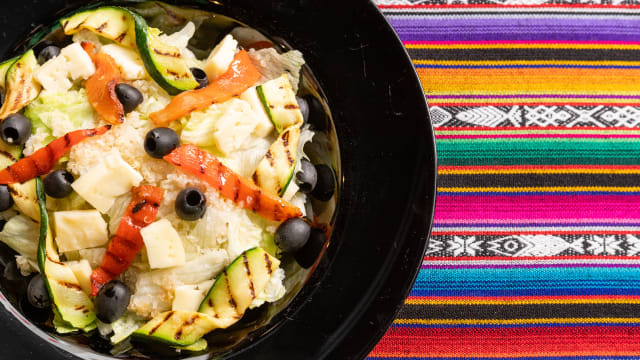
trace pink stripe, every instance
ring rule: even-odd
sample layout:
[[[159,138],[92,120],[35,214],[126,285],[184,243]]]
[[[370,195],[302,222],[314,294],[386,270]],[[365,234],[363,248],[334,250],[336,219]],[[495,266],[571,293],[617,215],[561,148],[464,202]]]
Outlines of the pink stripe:
[[[565,41],[543,40],[533,40],[529,41],[525,40],[501,40],[499,41],[427,41],[402,41],[406,45],[472,45],[481,45],[504,44],[568,44],[581,45],[585,44],[606,45],[640,45],[640,42],[616,41]]]
[[[613,219],[640,219],[640,196],[636,195],[539,195],[517,196],[482,196],[472,195],[463,197],[451,195],[439,195],[436,202],[435,222],[449,222],[464,219],[470,220],[503,219],[507,221],[513,219],[531,220],[548,219],[587,218],[602,221]]]
[[[640,134],[492,134],[470,135],[436,135],[436,139],[479,139],[502,138],[640,138]]]
[[[566,218],[536,218],[535,220],[529,219],[515,219],[493,218],[486,217],[481,219],[456,219],[454,223],[472,225],[479,224],[494,224],[498,225],[507,224],[511,224],[515,225],[522,224],[526,224],[534,222],[543,224],[548,223],[582,224],[587,225],[595,223],[605,223],[628,224],[634,225],[639,223],[638,219],[603,218],[582,218],[578,219]]]

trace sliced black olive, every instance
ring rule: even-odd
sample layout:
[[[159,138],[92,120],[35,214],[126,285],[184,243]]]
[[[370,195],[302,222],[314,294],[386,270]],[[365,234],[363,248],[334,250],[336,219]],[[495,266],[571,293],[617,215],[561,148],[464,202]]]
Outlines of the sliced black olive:
[[[10,145],[23,145],[31,135],[32,127],[31,122],[28,118],[21,114],[12,114],[0,123],[0,138],[6,143]]]
[[[115,91],[117,96],[123,107],[126,114],[136,109],[144,100],[142,93],[136,88],[132,86],[127,84],[122,83],[115,86]]]
[[[321,201],[326,201],[330,200],[333,196],[335,192],[335,188],[336,184],[333,170],[327,165],[320,164],[315,166],[317,174],[317,183],[314,190],[312,191],[312,195],[317,199]]]
[[[310,225],[302,219],[298,218],[293,218],[287,220],[280,225],[276,231],[274,238],[276,245],[285,252],[295,252],[302,248],[307,242],[309,238],[311,229]]]
[[[191,68],[190,70],[193,75],[198,83],[199,83],[198,89],[201,88],[205,87],[209,84],[209,80],[207,75],[204,70],[197,68]]]
[[[309,120],[309,116],[310,112],[309,105],[306,99],[301,97],[296,97],[297,102],[304,119],[304,124],[307,124]]]
[[[61,49],[57,46],[53,45],[49,45],[41,50],[38,55],[37,59],[39,64],[43,64],[52,59],[58,56],[59,56]]]
[[[206,197],[199,189],[191,187],[183,190],[177,196],[175,203],[175,210],[179,217],[185,220],[190,221],[198,220],[203,217],[206,211]]]
[[[27,290],[27,297],[30,304],[34,307],[38,309],[45,309],[51,307],[51,300],[43,278],[41,274],[36,274],[30,281]]]
[[[53,198],[63,198],[69,195],[73,192],[71,185],[75,180],[73,176],[70,172],[63,170],[57,170],[52,172],[45,177],[43,181],[44,189],[46,194]]]
[[[307,122],[313,126],[313,128],[319,131],[325,131],[327,128],[327,116],[324,108],[322,104],[316,97],[309,95],[304,97],[308,105],[308,113],[309,111]]]
[[[311,230],[309,238],[304,247],[303,247],[298,251],[294,254],[294,258],[299,265],[304,268],[310,268],[315,263],[323,249],[326,239],[325,233],[319,229],[313,228]]]
[[[144,145],[145,151],[153,158],[161,159],[162,158],[170,153],[179,146],[180,142],[178,135],[173,129],[164,127],[153,129],[146,134]]]
[[[100,331],[96,331],[90,336],[88,346],[93,350],[99,353],[107,354],[111,355],[110,352],[113,348],[110,340],[103,337],[99,332]]]
[[[314,165],[307,160],[303,158],[301,161],[301,171],[296,174],[296,182],[298,186],[303,193],[309,193],[313,191],[317,184],[318,176],[317,171]]]
[[[14,202],[9,188],[8,185],[0,185],[0,211],[4,211],[7,210],[13,206]]]
[[[106,284],[100,291],[96,297],[95,302],[95,309],[97,318],[101,321],[108,324],[112,323],[121,317],[125,312],[129,304],[130,296],[130,290],[127,285],[118,280],[114,280]]]

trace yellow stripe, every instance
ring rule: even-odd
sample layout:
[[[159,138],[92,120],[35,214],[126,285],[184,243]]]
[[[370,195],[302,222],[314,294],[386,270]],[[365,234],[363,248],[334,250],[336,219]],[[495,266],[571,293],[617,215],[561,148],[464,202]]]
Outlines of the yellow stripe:
[[[526,169],[483,169],[479,170],[465,169],[438,169],[438,175],[464,175],[487,174],[640,174],[640,169],[591,169],[587,168],[581,169],[577,168],[571,169],[530,169],[524,168]]]
[[[595,186],[558,186],[556,187],[440,187],[437,191],[444,192],[468,193],[473,192],[572,192],[587,191],[610,192],[640,192],[640,187],[617,187]]]
[[[612,299],[602,298],[591,299],[587,298],[580,298],[578,299],[521,299],[499,300],[477,299],[454,300],[442,299],[407,299],[404,304],[411,305],[518,305],[541,304],[640,304],[640,298],[635,299],[616,298]]]
[[[640,66],[640,61],[574,61],[552,60],[504,60],[490,61],[492,60],[474,61],[446,60],[430,60],[426,59],[424,60],[413,60],[413,63],[417,65],[569,65],[604,66]]]
[[[520,49],[526,48],[537,49],[607,49],[630,50],[640,49],[640,45],[636,44],[560,44],[530,43],[522,43],[518,44],[508,43],[472,44],[466,44],[455,43],[451,44],[405,44],[406,49],[511,49],[515,48]]]
[[[396,319],[393,324],[408,325],[499,325],[522,324],[538,324],[561,323],[565,324],[586,323],[635,323],[640,322],[640,318],[533,318],[531,319]]]

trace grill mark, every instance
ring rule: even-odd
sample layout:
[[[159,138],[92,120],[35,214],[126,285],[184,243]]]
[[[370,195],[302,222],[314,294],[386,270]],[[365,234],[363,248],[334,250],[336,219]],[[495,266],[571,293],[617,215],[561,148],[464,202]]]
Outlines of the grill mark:
[[[256,298],[255,290],[248,261],[248,258],[245,251],[242,255],[243,257],[243,263],[248,277],[249,283],[249,287],[252,300]]]
[[[199,169],[202,174],[205,174],[206,172],[206,170],[203,164],[201,162],[200,165],[200,169]]]
[[[271,166],[272,168],[274,165],[274,159],[272,154],[270,150],[268,150],[265,156],[266,160],[267,159]]]
[[[285,148],[288,147],[289,143],[289,139],[290,133],[291,132],[287,131],[286,132],[282,134],[282,138],[283,142]]]
[[[63,265],[63,263],[59,261],[53,260],[47,253],[47,256],[46,256],[48,260],[54,263],[59,265]]]
[[[253,204],[252,205],[252,211],[255,212],[261,208],[261,201],[262,193],[259,189],[255,191]]]
[[[240,180],[238,177],[234,177],[234,183],[233,187],[234,191],[233,201],[236,202],[237,202],[240,194]]]
[[[50,166],[55,163],[55,159],[54,154],[50,146],[45,146],[44,148],[47,153],[48,160],[48,164],[50,164]]]
[[[268,253],[265,252],[264,255],[267,271],[270,276],[272,273],[272,263],[268,254]]]
[[[22,92],[29,90],[25,87],[26,80],[25,76],[27,75],[22,73],[20,78],[19,78],[17,95],[10,106],[11,106],[12,112],[19,110],[19,105],[22,101],[23,96],[26,95]],[[23,67],[22,63],[19,62],[15,64],[19,68]]]
[[[85,309],[81,312],[84,314],[85,314],[89,313],[89,309]]]
[[[85,306],[83,305],[78,305],[74,307],[74,309],[75,311],[79,311],[85,308]]]
[[[0,154],[8,158],[12,161],[14,162],[18,160],[16,159],[9,153],[5,151],[0,150]]]
[[[34,168],[38,174],[43,173],[47,172],[46,171],[40,168],[38,163],[32,158],[34,157],[26,157],[25,159],[31,163],[32,164],[32,168]]]
[[[252,179],[254,183],[254,184],[258,185],[259,183],[259,176],[257,172],[256,172],[252,175]]]
[[[68,147],[69,146],[71,142],[70,140],[69,133],[68,133],[62,138],[64,139],[64,143],[65,143],[64,147]]]
[[[132,214],[135,214],[143,209],[143,208],[147,203],[147,202],[144,198],[143,200],[137,203],[132,209]]]
[[[106,22],[102,24],[97,28],[96,29],[97,32],[102,32],[102,30],[104,30],[108,25],[108,23]]]
[[[21,178],[20,174],[16,173],[16,170],[14,166],[12,165],[11,165],[6,168],[7,171],[14,181],[19,181]],[[18,192],[14,190],[14,194],[18,194]]]
[[[199,315],[195,314],[182,324],[180,326],[174,335],[174,340],[179,340],[181,337],[183,332],[183,328],[191,325],[196,322],[195,321],[199,319]]]
[[[208,306],[211,308],[213,308],[213,302],[211,297],[209,297],[207,301]]]
[[[117,37],[115,39],[116,42],[122,42],[126,36],[127,34],[126,30],[125,32],[124,32]]]
[[[80,291],[82,291],[79,285],[74,284],[67,282],[62,282],[55,280],[53,281],[55,281],[62,286],[64,286],[64,287]]]
[[[120,264],[127,264],[127,261],[121,258],[117,255],[112,252],[107,250],[106,254],[104,255],[111,257],[112,259]]]
[[[149,335],[151,335],[157,331],[159,327],[160,327],[166,322],[174,315],[174,311],[168,312],[164,319],[153,328],[151,330],[149,333]]]
[[[289,104],[284,106],[285,109],[290,110],[299,109],[299,105]]]
[[[168,52],[163,52],[155,48],[153,50],[154,54],[155,53],[162,56],[172,57],[176,58],[180,58],[182,54],[178,53],[179,54]],[[167,72],[171,74],[168,70]]]
[[[230,288],[230,285],[227,272],[226,273],[226,269],[223,273],[226,285],[227,291],[229,295],[229,305],[235,309],[237,314],[237,304],[234,298]]]
[[[295,160],[293,159],[289,148],[287,147],[285,150],[287,158],[289,165],[293,165]]]
[[[133,250],[138,251],[138,245],[129,239],[127,238],[116,235],[112,241],[116,240],[120,241],[126,246],[130,249]]]
[[[79,29],[85,24],[86,20],[85,18],[85,20],[78,24],[73,30],[77,30]]]
[[[62,24],[63,28],[66,28],[68,25],[69,24],[69,20],[66,20],[63,24],[63,26]]]

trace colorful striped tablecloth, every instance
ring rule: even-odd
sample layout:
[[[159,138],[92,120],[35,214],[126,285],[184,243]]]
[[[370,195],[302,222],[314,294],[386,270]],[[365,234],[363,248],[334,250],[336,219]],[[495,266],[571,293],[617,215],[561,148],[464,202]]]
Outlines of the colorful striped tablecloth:
[[[370,359],[640,359],[640,5],[639,1],[600,0],[378,0],[378,4],[405,43],[423,83],[436,133],[439,163],[439,185],[433,232],[419,277],[397,320],[370,355]]]

